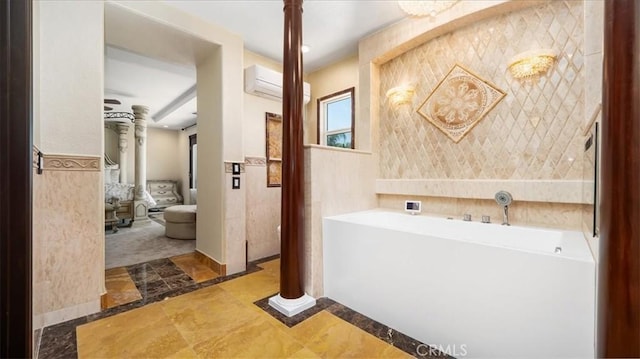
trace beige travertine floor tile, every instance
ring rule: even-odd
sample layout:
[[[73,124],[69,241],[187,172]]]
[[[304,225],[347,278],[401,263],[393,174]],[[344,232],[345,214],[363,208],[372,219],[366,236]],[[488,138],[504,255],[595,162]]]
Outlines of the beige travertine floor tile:
[[[161,303],[163,309],[171,321],[189,344],[194,345],[207,340],[217,340],[221,337],[253,322],[260,318],[260,314],[250,309],[236,298],[218,287],[212,287],[170,299]]]
[[[176,353],[172,355],[167,357],[167,358],[172,359],[200,359],[200,358],[190,347],[186,347],[188,348],[183,349]]]
[[[294,359],[317,359],[322,358],[316,354],[308,348],[304,347],[304,348],[288,357]]]
[[[389,344],[334,316],[328,312],[322,311],[301,323],[291,329],[291,334],[308,348],[323,358],[382,358],[384,351],[388,349]]]
[[[264,320],[268,322],[275,327],[281,330],[283,330],[287,332],[290,330],[290,327],[286,325],[274,317],[265,312],[263,309],[251,303],[245,302],[244,304],[250,309],[254,311],[261,316]]]
[[[279,260],[263,263],[264,270],[160,302],[84,325],[77,328],[78,353],[80,358],[158,358],[162,357],[173,358],[407,358],[411,356],[361,330],[326,311],[320,312],[291,329],[251,303],[278,291]],[[123,275],[123,272],[114,271],[114,276]]]
[[[271,275],[279,279],[280,275],[280,259],[276,259],[271,261],[270,261],[259,264],[257,265],[262,268],[263,268],[263,272]]]
[[[242,301],[248,303],[252,303],[267,296],[275,293],[279,291],[279,279],[263,271],[259,271],[227,282],[220,283],[218,286],[236,297]]]
[[[411,355],[389,344],[388,343],[388,347],[382,352],[381,357],[387,359],[394,359],[398,358],[398,359],[402,358],[403,359],[408,358],[413,358],[415,357]]]
[[[193,347],[194,351],[201,357],[206,358],[286,358],[303,349],[302,345],[292,337],[281,330],[276,329],[270,324],[263,320],[259,320],[247,324],[216,338],[211,339],[200,343]]]
[[[106,306],[109,308],[123,304],[129,303],[143,298],[141,295],[135,284],[131,278],[125,267],[119,267],[111,269],[105,271],[105,284],[107,292],[106,297]]]
[[[101,320],[93,322],[77,327],[78,358],[116,358],[165,357],[176,353],[188,347],[187,343],[169,319],[164,313],[159,305],[153,304],[138,309],[126,312]]]
[[[195,253],[188,253],[186,254],[169,258],[172,262],[186,273],[191,278],[198,283],[208,280],[213,279],[219,276],[219,274],[198,260]]]

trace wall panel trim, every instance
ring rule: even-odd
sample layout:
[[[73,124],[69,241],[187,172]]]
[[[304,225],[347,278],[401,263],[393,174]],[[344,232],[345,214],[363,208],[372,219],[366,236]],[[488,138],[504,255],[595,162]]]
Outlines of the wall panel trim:
[[[419,196],[466,198],[473,199],[494,199],[496,191],[505,190],[511,193],[516,201],[585,204],[582,193],[584,180],[477,180],[455,179],[376,179],[376,194],[408,195]]]

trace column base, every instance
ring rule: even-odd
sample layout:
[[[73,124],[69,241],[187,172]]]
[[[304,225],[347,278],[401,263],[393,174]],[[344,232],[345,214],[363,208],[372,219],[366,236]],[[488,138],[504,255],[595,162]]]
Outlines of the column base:
[[[148,202],[145,200],[134,200],[134,219],[133,226],[135,227],[149,223],[150,221],[148,217]]]
[[[306,294],[299,298],[293,299],[287,299],[283,297],[279,294],[270,298],[269,299],[269,305],[280,312],[288,317],[291,317],[304,311],[316,305],[316,299]]]
[[[137,228],[150,225],[154,222],[147,218],[145,219],[137,219],[131,223],[131,228]]]

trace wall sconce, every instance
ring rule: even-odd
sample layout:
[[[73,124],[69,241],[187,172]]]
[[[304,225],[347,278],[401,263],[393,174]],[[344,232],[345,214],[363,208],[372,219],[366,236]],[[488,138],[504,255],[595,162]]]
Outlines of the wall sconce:
[[[547,49],[543,49],[539,50],[532,50],[521,53],[511,58],[508,64],[508,69],[514,78],[519,79],[527,79],[535,77],[546,72],[553,64],[555,62],[556,56],[553,50]]]
[[[414,86],[408,85],[403,85],[395,87],[390,89],[386,92],[386,96],[390,104],[395,107],[404,104],[411,103],[415,90]]]

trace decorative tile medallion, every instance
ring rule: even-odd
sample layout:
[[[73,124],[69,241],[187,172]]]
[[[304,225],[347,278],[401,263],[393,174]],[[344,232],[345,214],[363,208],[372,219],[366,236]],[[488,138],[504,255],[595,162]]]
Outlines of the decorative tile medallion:
[[[505,95],[506,93],[458,64],[456,64],[436,87],[416,111],[443,132],[457,144]]]

